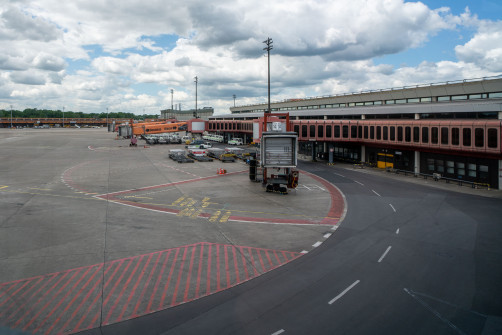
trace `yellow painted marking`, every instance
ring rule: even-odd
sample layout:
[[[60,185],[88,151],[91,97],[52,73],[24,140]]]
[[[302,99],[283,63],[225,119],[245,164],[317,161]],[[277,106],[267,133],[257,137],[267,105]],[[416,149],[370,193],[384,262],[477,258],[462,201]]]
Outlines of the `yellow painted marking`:
[[[6,188],[9,186],[6,186],[0,185],[0,189]]]
[[[187,198],[187,199],[179,205],[182,207],[186,206],[193,201],[193,199],[191,198]]]
[[[173,205],[171,206],[175,206],[176,205],[185,199],[185,197],[183,196],[179,198],[171,204]]]
[[[209,219],[210,222],[214,222],[217,221],[217,220],[221,213],[221,211],[216,211]]]
[[[47,191],[51,191],[51,189],[46,189],[40,188],[30,187],[30,189],[40,190]]]
[[[221,217],[220,222],[227,222],[230,216],[231,216],[231,212],[229,211],[228,211]]]
[[[191,214],[191,218],[198,218],[199,214],[201,214],[202,210],[198,209],[199,210],[196,210]]]
[[[206,197],[202,199],[202,202],[207,202],[211,199],[208,197]]]

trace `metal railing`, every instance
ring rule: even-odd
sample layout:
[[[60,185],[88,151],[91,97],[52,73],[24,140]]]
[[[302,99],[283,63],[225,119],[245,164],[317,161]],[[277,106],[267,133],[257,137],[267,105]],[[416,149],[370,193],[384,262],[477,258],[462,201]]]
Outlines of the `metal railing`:
[[[457,80],[425,84],[407,85],[407,86],[388,88],[384,89],[366,90],[362,90],[358,92],[344,93],[311,97],[308,97],[296,99],[285,99],[277,101],[270,102],[274,104],[279,103],[294,102],[319,99],[339,97],[355,95],[370,93],[374,93],[392,91],[399,90],[416,88],[437,86],[463,83],[481,81],[489,80],[502,79],[502,75],[493,76],[469,79]],[[263,105],[267,103],[256,103],[254,104],[238,105],[238,106],[230,108],[232,111],[232,108],[238,108],[252,106]]]
[[[490,190],[490,184],[486,183],[482,183],[469,181],[458,179],[445,177],[440,174],[436,173],[430,174],[420,173],[416,173],[412,171],[396,169],[391,168],[387,168],[386,171],[390,173],[392,172],[396,174],[404,174],[405,176],[410,175],[414,176],[416,178],[421,177],[426,180],[430,178],[431,179],[437,182],[443,181],[448,184],[455,183],[460,186],[469,186],[475,189],[485,189]]]

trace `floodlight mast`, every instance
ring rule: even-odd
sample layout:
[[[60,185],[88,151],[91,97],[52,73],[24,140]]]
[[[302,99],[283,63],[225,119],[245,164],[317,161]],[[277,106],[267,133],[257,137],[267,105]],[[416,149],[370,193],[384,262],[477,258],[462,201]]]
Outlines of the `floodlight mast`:
[[[269,37],[266,39],[268,40],[262,41],[267,45],[264,49],[262,49],[267,51],[268,65],[268,109],[266,113],[271,113],[270,96],[270,50],[274,49],[273,48],[273,40]]]

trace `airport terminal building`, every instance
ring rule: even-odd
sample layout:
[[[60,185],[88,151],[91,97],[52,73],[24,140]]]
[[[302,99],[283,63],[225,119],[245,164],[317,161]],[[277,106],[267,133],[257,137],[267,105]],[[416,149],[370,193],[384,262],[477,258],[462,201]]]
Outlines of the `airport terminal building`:
[[[502,152],[501,148],[502,118],[502,76],[404,87],[301,99],[291,99],[271,103],[271,113],[289,113],[290,127],[298,134],[300,153],[318,160],[335,161],[340,160],[412,172],[418,175],[438,175],[452,181],[464,181],[494,188],[502,188]],[[256,129],[261,126],[260,121],[268,107],[267,103],[253,105],[230,107],[230,114],[210,116],[206,130],[227,137],[242,137],[248,143],[256,139]]]

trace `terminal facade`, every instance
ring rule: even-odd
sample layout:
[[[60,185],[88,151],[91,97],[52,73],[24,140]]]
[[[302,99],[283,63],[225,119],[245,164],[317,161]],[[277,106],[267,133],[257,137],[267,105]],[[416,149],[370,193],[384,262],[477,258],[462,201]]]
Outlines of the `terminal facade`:
[[[389,168],[427,175],[440,174],[443,178],[472,182],[502,189],[502,151],[501,147],[502,119],[502,76],[494,77],[371,91],[303,99],[292,99],[271,103],[271,112],[279,114],[289,113],[290,128],[298,134],[300,154],[308,155],[315,160],[340,160],[371,165],[382,168]],[[231,107],[230,114],[211,116],[206,127],[206,131],[223,135],[227,138],[242,137],[247,144],[256,139],[256,133],[268,104]]]

